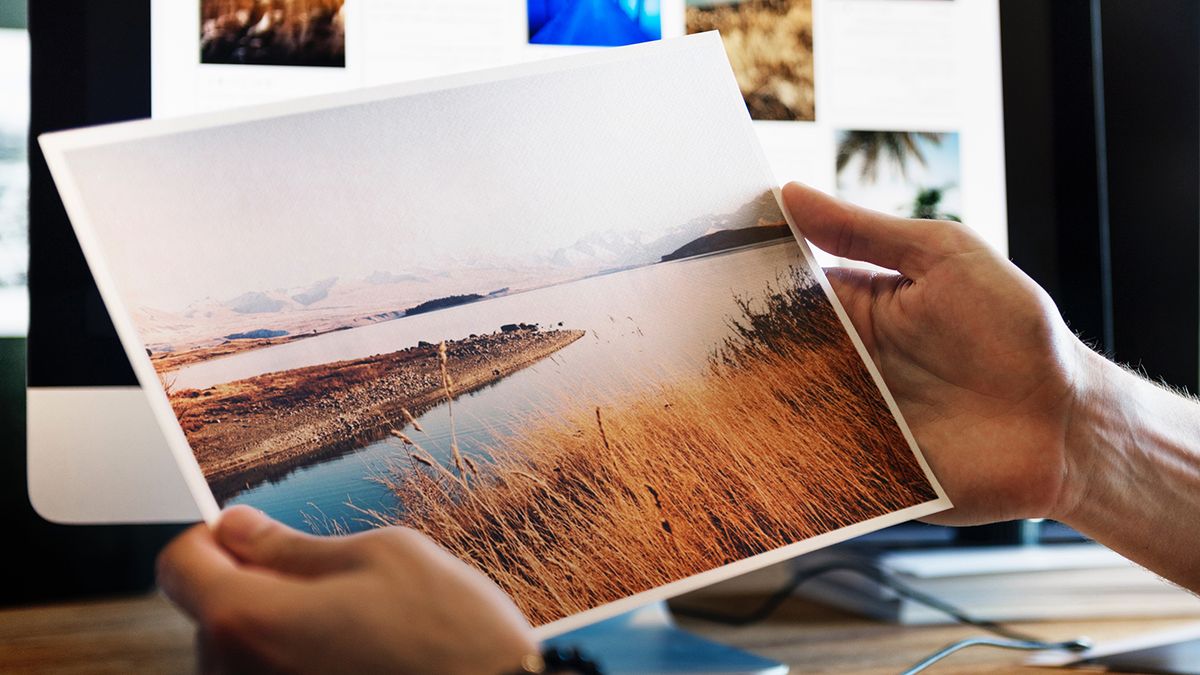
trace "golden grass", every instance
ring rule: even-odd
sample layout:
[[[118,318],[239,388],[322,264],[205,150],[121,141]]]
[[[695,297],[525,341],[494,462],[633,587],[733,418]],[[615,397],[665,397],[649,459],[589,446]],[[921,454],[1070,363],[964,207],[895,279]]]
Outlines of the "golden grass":
[[[689,6],[686,11],[687,33],[696,33],[714,30],[720,31],[732,66],[752,117],[761,120],[815,121],[812,0],[747,0],[703,7]]]
[[[475,473],[454,475],[413,439],[397,431],[406,449],[382,480],[398,497],[403,509],[397,513],[370,513],[380,523],[415,527],[493,578],[537,625],[791,543],[935,498],[933,491],[820,289],[797,273],[769,291],[766,301],[742,302],[744,317],[731,324],[731,338],[715,352],[705,374],[661,386],[649,385],[597,408],[582,392],[563,396],[566,413],[526,419],[517,432],[499,438]]]

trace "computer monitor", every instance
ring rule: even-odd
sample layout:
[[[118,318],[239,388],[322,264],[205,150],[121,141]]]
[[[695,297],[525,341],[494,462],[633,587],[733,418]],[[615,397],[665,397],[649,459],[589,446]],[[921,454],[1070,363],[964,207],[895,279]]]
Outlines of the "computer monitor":
[[[78,119],[35,119],[36,131],[147,114],[164,117],[361,87],[716,29],[729,36],[728,51],[768,156],[781,181],[797,179],[869,206],[896,214],[959,219],[972,224],[998,249],[1008,249],[998,2],[794,0],[782,3],[731,2],[719,0],[604,1],[612,16],[581,25],[572,15],[589,3],[565,1],[445,2],[422,4],[224,0],[154,0],[136,7],[149,39],[149,55],[132,53],[147,38],[119,29],[128,72],[119,82],[97,87],[109,75],[92,62],[84,96],[104,91],[103,102]],[[81,259],[50,259],[46,238],[35,236],[32,268],[33,313],[30,342],[30,490],[34,505],[50,519],[71,522],[188,521],[197,513],[164,465],[170,463],[135,389]],[[83,28],[95,31],[110,16],[134,9],[86,8]],[[46,93],[35,78],[35,113],[62,89]],[[105,366],[81,368],[61,356],[72,352]],[[112,495],[140,489],[148,498],[133,505]],[[32,24],[37,58],[40,21],[46,20],[35,11]],[[59,239],[71,238],[64,219],[56,212]],[[89,57],[113,44],[106,38],[103,46],[83,43]],[[345,505],[315,504],[324,513],[338,513]],[[148,475],[163,476],[150,488],[138,488]],[[79,106],[56,105],[54,114],[79,111]],[[80,353],[79,336],[97,351]],[[36,197],[54,202],[43,183]],[[110,447],[76,448],[99,439]],[[51,226],[36,221],[35,233]],[[61,425],[68,415],[80,423]]]
[[[620,12],[654,38],[654,17],[630,15],[631,7],[656,14],[658,36],[714,27],[730,33],[755,29],[738,8],[798,6],[795,37],[813,58],[782,81],[742,82],[767,150],[781,180],[798,179],[886,211],[958,217],[974,225],[1053,293],[1076,330],[1102,341],[1105,312],[1096,218],[1099,202],[1092,62],[1092,29],[1089,0],[1065,2],[905,0],[813,0],[805,34],[804,3],[732,3],[714,0],[614,2]],[[341,57],[316,48],[307,65],[283,65],[296,56],[270,54],[274,16],[254,12],[259,3],[209,0],[129,0],[103,4],[80,1],[53,8],[35,3],[29,8],[32,49],[32,133],[156,115],[173,115],[596,48],[591,44],[544,44],[603,41],[543,33],[551,11],[564,11],[572,2],[472,3],[346,3]],[[28,360],[30,497],[43,516],[59,522],[182,522],[197,516],[157,435],[36,145],[31,144],[31,317]],[[117,548],[145,552],[174,529],[103,529]],[[904,164],[883,152],[871,184],[862,147],[898,142],[917,150],[926,163]],[[137,512],[112,510],[113,484],[146,496]],[[938,191],[939,200],[917,199],[917,189]],[[732,52],[735,61],[762,57]],[[984,536],[1008,538],[1012,528]],[[846,155],[839,178],[839,144]]]

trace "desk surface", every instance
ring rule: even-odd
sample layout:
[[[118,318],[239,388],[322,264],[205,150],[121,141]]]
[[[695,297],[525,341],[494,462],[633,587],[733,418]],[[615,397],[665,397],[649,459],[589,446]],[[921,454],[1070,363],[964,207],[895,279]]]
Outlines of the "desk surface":
[[[189,621],[157,594],[134,598],[0,610],[0,672],[173,673],[194,671],[193,629]],[[792,664],[792,673],[839,672],[894,674],[947,643],[978,633],[970,628],[951,626],[913,628],[882,624],[793,598],[769,620],[750,627],[732,628],[687,621],[683,624],[695,632]],[[1034,634],[1062,640],[1082,634],[1100,640],[1130,636],[1143,632],[1170,628],[1190,621],[1187,620],[1094,621],[1027,624],[1021,626]],[[1050,670],[1018,668],[1023,655],[982,648],[973,648],[952,657],[930,671],[935,674],[1014,672],[1046,674]],[[753,606],[763,595],[755,592],[744,594],[729,593],[685,599],[690,605]]]

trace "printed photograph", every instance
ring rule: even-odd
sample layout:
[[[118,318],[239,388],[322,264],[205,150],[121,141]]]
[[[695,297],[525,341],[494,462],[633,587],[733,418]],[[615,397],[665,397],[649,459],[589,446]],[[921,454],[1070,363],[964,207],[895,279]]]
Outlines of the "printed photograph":
[[[686,0],[686,29],[689,34],[716,30],[720,32],[731,64],[752,118],[758,120],[795,121],[814,121],[816,117],[814,74],[812,0]]]
[[[785,222],[740,102],[720,80],[676,76],[683,67],[717,68],[724,58],[711,42],[703,60],[690,50],[589,66],[587,78],[554,72],[414,96],[78,149],[67,156],[121,294],[201,469],[219,502],[250,504],[297,528],[327,535],[397,524],[416,528],[493,578],[538,625],[775,549],[938,498],[928,478]],[[680,126],[677,111],[683,101],[702,113]]]
[[[909,218],[937,219],[961,222],[960,158],[958,133],[941,132],[876,131],[843,131],[838,133],[836,166],[838,195],[844,199],[878,211]]]
[[[661,39],[660,0],[527,0],[528,36],[530,44],[593,46],[620,46]]]
[[[200,62],[206,64],[264,65],[324,67],[345,67],[345,37],[344,0],[201,0]]]

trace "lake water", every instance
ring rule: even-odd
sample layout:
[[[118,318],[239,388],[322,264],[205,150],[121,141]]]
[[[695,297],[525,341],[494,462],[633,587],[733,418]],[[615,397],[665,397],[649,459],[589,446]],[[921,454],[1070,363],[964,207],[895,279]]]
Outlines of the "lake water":
[[[433,342],[495,331],[504,323],[524,322],[586,330],[587,335],[551,356],[492,385],[456,399],[453,404],[455,430],[462,451],[477,455],[512,423],[534,410],[551,411],[565,390],[603,404],[605,397],[657,379],[666,380],[703,369],[712,350],[728,335],[727,320],[737,315],[735,296],[756,296],[790,265],[804,265],[798,246],[789,241],[633,270],[315,337],[191,366],[178,372],[177,387],[203,387],[259,374],[395,351],[423,340]],[[262,483],[235,496],[227,502],[249,504],[296,528],[309,529],[306,517],[335,522],[352,531],[365,528],[359,508],[389,511],[398,506],[394,497],[370,477],[384,470],[390,457],[403,457],[398,444],[386,439],[344,455],[301,468],[276,481]],[[450,419],[445,405],[429,410],[418,419],[426,433],[413,434],[416,441],[444,461],[450,448]]]

